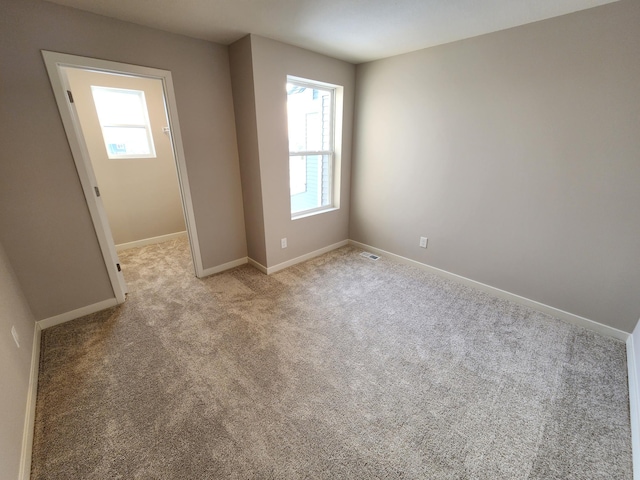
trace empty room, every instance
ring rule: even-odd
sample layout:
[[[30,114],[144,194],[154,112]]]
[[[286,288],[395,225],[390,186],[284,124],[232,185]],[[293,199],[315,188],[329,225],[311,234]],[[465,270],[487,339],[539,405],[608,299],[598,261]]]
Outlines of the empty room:
[[[446,0],[213,1],[0,0],[0,420],[0,478],[5,479],[205,478],[332,479],[640,479],[640,326],[640,4],[637,0],[495,1]]]

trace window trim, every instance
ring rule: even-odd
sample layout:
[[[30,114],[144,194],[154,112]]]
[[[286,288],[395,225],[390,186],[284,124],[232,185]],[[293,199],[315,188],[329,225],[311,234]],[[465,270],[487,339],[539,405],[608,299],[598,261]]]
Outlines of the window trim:
[[[339,155],[336,139],[336,130],[338,123],[341,129],[342,122],[338,120],[338,112],[342,112],[342,104],[338,105],[338,97],[342,98],[342,87],[338,85],[303,78],[290,75],[286,76],[286,84],[292,84],[298,86],[314,89],[326,90],[330,92],[331,116],[331,124],[329,134],[329,144],[331,148],[329,150],[309,151],[293,151],[289,150],[288,158],[299,156],[328,156],[329,158],[327,175],[330,180],[327,195],[330,200],[328,204],[300,211],[292,212],[291,195],[289,195],[289,210],[292,220],[340,209],[339,208],[339,189],[336,191],[336,185],[339,185],[336,166]],[[287,129],[287,144],[289,148],[288,127]],[[290,185],[290,167],[288,167],[289,183]]]

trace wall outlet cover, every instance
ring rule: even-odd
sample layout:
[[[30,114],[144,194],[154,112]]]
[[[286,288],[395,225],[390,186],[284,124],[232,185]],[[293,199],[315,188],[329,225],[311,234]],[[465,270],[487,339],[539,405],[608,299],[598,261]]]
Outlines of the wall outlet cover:
[[[423,248],[427,248],[428,238],[426,237],[420,237],[420,239],[419,246]]]

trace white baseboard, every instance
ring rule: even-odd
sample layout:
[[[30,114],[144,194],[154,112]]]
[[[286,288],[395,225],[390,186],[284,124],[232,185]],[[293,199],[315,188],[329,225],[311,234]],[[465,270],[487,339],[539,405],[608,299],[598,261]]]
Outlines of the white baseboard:
[[[308,260],[344,246],[348,245],[349,240],[344,240],[295,258],[273,266],[271,267],[265,267],[254,261],[249,262],[260,270],[269,275],[294,265]]]
[[[234,268],[238,266],[246,264],[248,261],[247,256],[239,259],[223,264],[203,270],[202,274],[199,278],[205,277],[211,275],[227,270]]]
[[[349,240],[349,244],[354,246],[391,259],[401,263],[413,266],[478,289],[493,295],[533,309],[595,332],[614,338],[625,341],[629,338],[630,334],[621,330],[597,322],[515,294],[470,279],[435,267],[368,245],[353,240]]]
[[[265,274],[268,274],[268,270],[265,266],[251,258],[248,258],[248,263]]]
[[[19,475],[19,480],[29,480],[31,472],[31,463],[34,435],[36,403],[38,382],[41,336],[41,327],[36,323],[34,330],[30,374],[23,434]]]
[[[636,355],[634,341],[634,336],[630,335],[626,342],[627,352],[628,379],[631,432],[632,443],[633,475],[634,480],[640,480],[640,405],[638,377],[638,373],[636,370]]]
[[[152,244],[162,243],[171,240],[187,236],[187,232],[185,231],[173,233],[130,242],[119,244],[115,246],[117,252],[133,248],[136,248]]]
[[[31,463],[33,444],[38,381],[41,340],[41,334],[43,329],[49,328],[116,305],[118,304],[117,299],[113,298],[90,305],[68,312],[51,317],[35,322],[29,383],[26,406],[19,476],[19,480],[29,480],[31,472]]]
[[[117,299],[112,298],[68,312],[44,319],[36,322],[37,327],[43,330],[81,317],[93,313],[109,308],[118,304]]]
[[[266,267],[251,258],[246,257],[204,270],[204,277],[248,263],[268,275],[349,244],[401,263],[413,266],[481,290],[494,295],[534,309],[607,336],[626,341],[633,459],[634,480],[640,480],[640,405],[638,377],[635,367],[636,354],[632,335],[628,333],[594,321],[467,278],[375,247],[352,240],[345,240],[271,267]],[[41,330],[117,305],[117,300],[113,298],[36,322],[33,341],[31,367],[25,419],[19,477],[20,480],[29,480],[30,476],[35,419],[41,336]]]

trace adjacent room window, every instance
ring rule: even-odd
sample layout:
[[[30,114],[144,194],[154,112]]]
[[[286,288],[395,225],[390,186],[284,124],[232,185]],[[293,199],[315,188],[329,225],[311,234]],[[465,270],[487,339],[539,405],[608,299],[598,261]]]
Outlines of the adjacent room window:
[[[92,92],[108,156],[110,159],[133,158],[155,158],[156,156],[145,98],[144,91],[95,86],[91,86]]]
[[[289,148],[289,166],[291,209],[292,217],[323,211],[334,207],[335,132],[336,86],[291,77],[287,77],[287,101]]]

